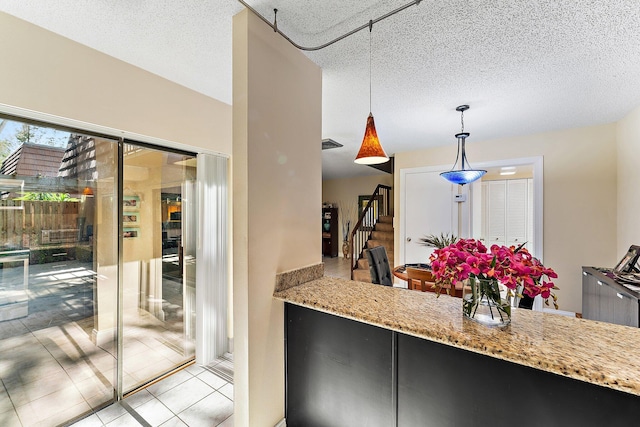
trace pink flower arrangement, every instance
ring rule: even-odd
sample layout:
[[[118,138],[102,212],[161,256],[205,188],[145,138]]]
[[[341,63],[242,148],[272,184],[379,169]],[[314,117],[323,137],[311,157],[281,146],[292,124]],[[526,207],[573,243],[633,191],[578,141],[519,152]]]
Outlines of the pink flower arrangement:
[[[551,280],[558,277],[552,269],[545,267],[523,247],[492,245],[489,252],[482,242],[472,239],[460,239],[458,242],[434,251],[430,258],[432,271],[438,293],[443,287],[470,279],[493,280],[502,284],[515,294],[519,285],[522,285],[523,293],[532,297],[540,295],[548,306],[548,299],[552,298],[554,306],[557,310],[557,298],[552,291],[558,289]]]

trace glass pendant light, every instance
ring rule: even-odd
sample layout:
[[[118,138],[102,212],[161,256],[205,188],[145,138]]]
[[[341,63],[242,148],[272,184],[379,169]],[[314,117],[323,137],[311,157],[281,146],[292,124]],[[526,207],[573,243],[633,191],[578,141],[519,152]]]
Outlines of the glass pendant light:
[[[371,34],[373,22],[372,20],[369,21],[370,39],[370,65],[369,69],[370,73],[370,113],[368,117],[364,137],[360,149],[354,161],[355,163],[368,165],[375,164],[379,164],[387,162],[389,158],[380,143],[377,134],[375,127],[374,118],[371,112]]]
[[[458,141],[458,150],[455,163],[451,170],[440,174],[445,179],[454,184],[464,185],[475,181],[483,176],[488,171],[471,169],[466,157],[465,144],[465,139],[471,135],[464,131],[464,112],[470,108],[468,105],[461,105],[456,108],[457,111],[461,112],[461,123],[462,127],[461,132],[455,135]],[[459,160],[461,160],[460,168],[455,170]]]

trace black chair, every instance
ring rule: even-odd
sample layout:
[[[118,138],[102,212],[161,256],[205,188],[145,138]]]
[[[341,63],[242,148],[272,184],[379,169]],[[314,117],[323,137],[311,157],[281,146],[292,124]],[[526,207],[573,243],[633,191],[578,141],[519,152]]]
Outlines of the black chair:
[[[386,251],[384,246],[378,246],[365,251],[368,260],[372,281],[372,283],[387,286],[393,286],[393,282],[391,270]]]
[[[535,299],[525,294],[523,294],[523,295],[519,302],[518,307],[518,308],[522,308],[532,310],[533,304]]]

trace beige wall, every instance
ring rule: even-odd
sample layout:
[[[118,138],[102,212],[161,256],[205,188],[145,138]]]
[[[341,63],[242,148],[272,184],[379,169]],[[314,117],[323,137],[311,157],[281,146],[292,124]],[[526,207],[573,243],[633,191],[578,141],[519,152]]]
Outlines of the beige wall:
[[[640,105],[617,124],[617,179],[618,183],[617,192],[617,217],[618,221],[617,236],[617,257],[621,259],[631,244],[640,245],[640,169],[639,165],[640,145]]]
[[[358,196],[363,195],[371,195],[374,191],[378,184],[381,184],[393,187],[393,175],[384,173],[374,175],[340,179],[326,180],[322,181],[322,201],[329,203],[337,203],[339,208],[339,237],[342,241],[343,233],[343,213],[342,209],[344,204],[353,204],[355,211],[357,217],[357,210]],[[358,218],[353,218],[351,225],[352,230]],[[343,257],[342,251],[339,251],[339,256]]]
[[[0,48],[0,104],[26,109],[59,117],[165,140],[226,154],[231,154],[231,107],[223,103],[155,75],[7,14],[0,12],[0,38],[3,42]],[[0,106],[0,112],[7,109]]]
[[[544,156],[544,264],[556,270],[559,276],[556,283],[560,288],[558,293],[560,309],[577,312],[582,312],[581,283],[581,266],[613,266],[619,257],[616,247],[616,205],[617,201],[616,190],[617,177],[616,170],[616,124],[605,125],[479,142],[470,142],[466,148],[471,163],[507,159],[540,156]],[[454,164],[456,147],[453,143],[447,146],[412,152],[395,153],[395,211],[399,212],[399,169],[425,166]],[[399,247],[399,236],[396,231],[396,247]]]
[[[239,426],[273,426],[284,417],[284,330],[283,303],[272,298],[277,273],[321,262],[320,208],[321,202],[321,69],[251,13],[245,10],[234,17],[233,30],[233,157],[234,205],[234,331],[235,341],[234,364],[234,423]]]

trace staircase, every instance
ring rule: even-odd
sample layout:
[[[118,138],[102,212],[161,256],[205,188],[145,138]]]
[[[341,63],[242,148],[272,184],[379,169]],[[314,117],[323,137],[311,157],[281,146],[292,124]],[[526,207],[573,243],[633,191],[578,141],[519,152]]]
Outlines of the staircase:
[[[394,264],[394,241],[393,216],[380,216],[366,244],[367,249],[379,246],[384,246],[388,257],[390,266],[393,268]],[[368,260],[363,250],[359,255],[356,268],[353,271],[353,280],[365,282],[371,282]]]
[[[353,255],[350,266],[352,280],[371,282],[368,264],[364,250],[378,246],[384,246],[391,266],[393,265],[393,218],[391,212],[391,187],[379,183],[361,212],[358,220],[352,230],[350,236],[350,251]]]

